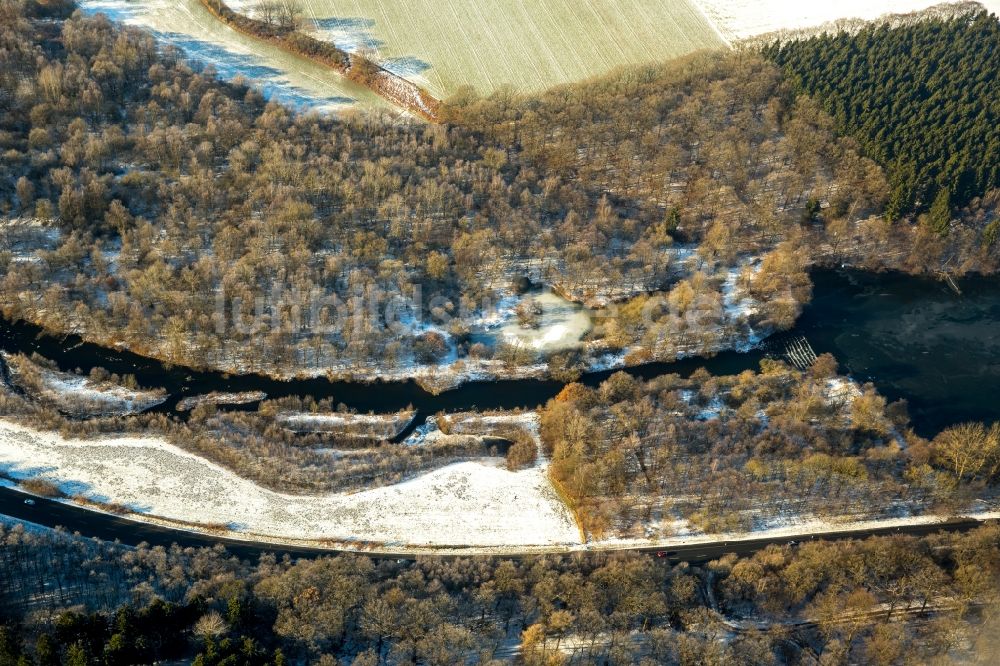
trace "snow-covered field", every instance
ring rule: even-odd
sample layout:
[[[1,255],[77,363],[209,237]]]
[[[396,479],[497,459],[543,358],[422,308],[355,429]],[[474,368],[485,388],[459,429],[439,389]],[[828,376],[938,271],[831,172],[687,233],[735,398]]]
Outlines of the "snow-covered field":
[[[74,440],[0,419],[0,474],[17,479],[40,477],[56,483],[66,494],[131,507],[137,518],[198,529],[199,525],[214,534],[223,523],[235,537],[265,541],[320,541],[333,545],[378,546],[400,551],[450,547],[482,552],[564,550],[602,550],[639,547],[664,547],[691,544],[930,524],[945,520],[943,516],[925,515],[873,520],[846,520],[777,518],[758,531],[708,534],[695,531],[679,520],[668,537],[657,538],[610,538],[583,544],[571,513],[561,502],[545,477],[545,461],[524,472],[512,473],[492,465],[473,462],[458,463],[396,485],[358,493],[300,497],[271,492],[157,438],[138,437]],[[482,416],[483,421],[516,422],[526,426],[536,423],[534,413]],[[982,519],[998,519],[1000,513],[984,503],[980,510],[966,515]]]
[[[190,60],[212,65],[223,78],[230,79],[241,76],[261,90],[266,97],[299,108],[334,112],[353,107],[368,109],[391,109],[391,105],[370,90],[352,82],[323,66],[236,32],[216,19],[196,0],[79,0],[80,7],[88,14],[104,13],[111,19],[151,31],[160,42],[181,48]]]
[[[939,3],[934,0],[848,0],[805,3],[779,0],[480,0],[458,3],[442,0],[303,0],[305,30],[347,50],[374,55],[386,68],[444,99],[466,85],[486,94],[505,87],[529,92],[602,74],[622,65],[662,61],[700,49],[724,47],[732,42],[777,31],[809,28],[843,19],[873,19],[885,14],[918,11]],[[224,78],[245,77],[271,98],[299,107],[333,112],[348,108],[389,109],[388,101],[319,65],[238,33],[218,21],[195,0],[79,0],[85,13],[103,12],[114,19],[151,30],[162,42],[183,48],[191,59],[213,65]],[[228,3],[235,10],[249,12],[252,3],[236,0]],[[981,4],[1000,13],[1000,0],[987,0]]]
[[[705,14],[730,42],[783,30],[794,30],[815,27],[842,19],[857,19],[871,20],[887,14],[902,14],[923,10],[942,3],[938,0],[848,0],[803,2],[792,0],[695,0]],[[1000,9],[1000,0],[988,0],[982,4],[995,13]]]
[[[618,66],[664,60],[699,49],[724,46],[722,38],[693,2],[686,0],[470,0],[459,2],[446,0],[303,0],[304,15],[346,48],[361,46],[378,54],[388,68],[428,88],[436,96],[445,98],[467,84],[486,94],[507,87],[528,92],[601,74]]]
[[[389,547],[420,546],[523,547],[579,544],[579,534],[571,514],[548,483],[543,466],[515,473],[477,462],[457,463],[397,485],[356,493],[319,496],[292,496],[271,492],[157,438],[127,438],[80,441],[65,439],[56,433],[40,432],[0,419],[0,472],[18,479],[40,476],[57,484],[67,494],[126,505],[138,514],[211,526],[225,524],[241,538],[325,540],[341,543],[380,543]]]

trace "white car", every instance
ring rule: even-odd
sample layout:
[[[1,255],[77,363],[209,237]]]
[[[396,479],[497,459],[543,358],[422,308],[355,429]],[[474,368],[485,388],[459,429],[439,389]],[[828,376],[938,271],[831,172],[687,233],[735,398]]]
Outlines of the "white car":
[[[24,500],[24,504],[29,505],[35,505],[35,500],[30,498],[28,498]]]

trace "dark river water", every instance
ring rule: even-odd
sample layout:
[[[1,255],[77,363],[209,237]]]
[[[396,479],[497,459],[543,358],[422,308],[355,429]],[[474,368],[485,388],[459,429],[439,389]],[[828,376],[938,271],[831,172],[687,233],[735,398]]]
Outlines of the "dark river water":
[[[888,399],[906,398],[916,430],[927,437],[950,424],[968,420],[996,420],[1000,380],[1000,282],[994,278],[967,278],[958,282],[963,294],[957,295],[941,282],[892,274],[875,275],[849,271],[815,271],[814,298],[791,335],[803,335],[818,353],[833,352],[845,370],[860,381],[872,381]],[[412,405],[425,415],[440,411],[534,407],[556,395],[563,385],[555,381],[525,380],[471,383],[439,395],[429,394],[413,382],[372,383],[331,382],[326,379],[278,381],[255,375],[228,376],[221,373],[166,367],[155,360],[83,343],[73,335],[62,339],[41,334],[36,326],[0,319],[0,348],[13,352],[37,353],[56,362],[62,369],[87,371],[98,366],[119,374],[134,374],[142,386],[167,388],[172,398],[158,409],[173,412],[180,398],[215,391],[264,391],[271,399],[293,395],[329,398],[359,411],[392,411]],[[727,352],[708,359],[693,358],[671,363],[653,363],[628,370],[643,379],[670,372],[686,376],[702,366],[716,376],[755,368],[774,345],[745,353]],[[594,386],[612,373],[587,374],[581,381]]]
[[[130,353],[83,342],[76,336],[57,337],[46,334],[37,326],[0,317],[0,349],[10,352],[35,353],[55,362],[62,370],[87,374],[96,366],[120,375],[133,374],[141,386],[148,388],[161,387],[170,392],[170,399],[151,411],[169,413],[184,417],[177,409],[177,403],[185,397],[214,392],[262,391],[271,399],[291,396],[312,397],[318,400],[328,398],[358,412],[391,412],[414,406],[423,416],[443,411],[531,408],[544,404],[564,387],[563,383],[550,380],[526,379],[468,383],[436,395],[426,391],[413,381],[377,382],[372,383],[333,381],[323,378],[282,381],[255,374],[235,375],[166,365],[158,361]],[[669,363],[653,363],[629,369],[630,374],[649,379],[669,372],[687,376],[702,367],[717,375],[732,374],[756,368],[766,352],[757,350],[748,353],[728,352],[709,358],[691,358]],[[586,374],[580,381],[595,387],[615,371],[605,371]],[[411,428],[399,436],[404,437],[423,421],[423,417],[413,420]],[[225,410],[256,409],[255,404],[240,407],[224,406]]]
[[[1000,277],[966,277],[956,282],[962,292],[960,296],[939,280],[894,274],[874,274],[851,271],[818,271],[813,273],[814,297],[797,324],[796,332],[806,337],[817,353],[832,352],[846,371],[859,381],[872,381],[889,400],[906,398],[915,429],[922,435],[931,436],[946,426],[965,421],[994,421],[1000,418]]]

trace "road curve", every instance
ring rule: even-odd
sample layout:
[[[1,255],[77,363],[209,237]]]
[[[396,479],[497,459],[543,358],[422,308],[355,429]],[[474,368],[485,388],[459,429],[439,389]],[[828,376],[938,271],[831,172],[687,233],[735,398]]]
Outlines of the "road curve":
[[[233,554],[245,559],[255,559],[264,553],[287,554],[293,558],[350,553],[366,555],[374,559],[415,559],[412,553],[370,552],[238,540],[202,534],[129,519],[27,494],[11,488],[0,487],[0,514],[16,519],[52,528],[59,526],[83,536],[135,546],[144,542],[154,546],[211,547],[220,544]],[[774,544],[797,543],[810,540],[832,540],[866,538],[870,536],[899,534],[921,536],[941,531],[964,532],[983,525],[985,521],[974,519],[956,519],[939,523],[849,531],[845,531],[667,546],[650,546],[609,549],[605,551],[589,550],[585,552],[612,552],[627,551],[645,553],[678,562],[703,563],[733,552],[741,556],[750,555]],[[504,553],[500,556],[507,558],[535,557],[542,553]],[[470,555],[443,554],[435,557],[456,558]],[[34,504],[24,504],[29,497]]]

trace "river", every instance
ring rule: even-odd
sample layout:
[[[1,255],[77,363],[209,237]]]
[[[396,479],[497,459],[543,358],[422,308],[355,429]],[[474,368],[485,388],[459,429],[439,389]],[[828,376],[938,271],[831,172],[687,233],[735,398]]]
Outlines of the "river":
[[[991,421],[997,419],[996,397],[1000,390],[1000,292],[996,278],[968,278],[958,281],[963,293],[960,297],[939,281],[900,275],[821,270],[813,272],[814,297],[790,335],[804,336],[817,353],[832,352],[855,380],[872,381],[889,400],[907,399],[916,431],[929,437],[945,426],[967,420]],[[0,348],[10,352],[37,353],[56,362],[62,370],[88,372],[96,366],[118,374],[133,374],[142,386],[166,388],[172,398],[157,409],[174,413],[181,398],[211,392],[264,391],[270,399],[294,395],[330,398],[360,412],[392,412],[412,405],[425,415],[441,411],[508,409],[539,406],[558,393],[563,384],[549,380],[519,380],[470,383],[434,396],[412,381],[364,383],[332,382],[324,378],[280,381],[257,375],[229,375],[167,366],[151,359],[82,342],[77,336],[58,338],[42,334],[38,327],[0,318]],[[686,376],[702,367],[719,376],[756,368],[772,346],[766,345],[746,353],[728,352],[709,358],[690,358],[671,363],[652,363],[627,370],[644,379],[671,372]],[[587,374],[581,381],[593,387],[609,376],[611,372]]]
[[[1000,310],[1000,277],[969,276],[956,281],[963,294],[958,295],[942,281],[899,274],[875,274],[852,271],[817,271],[813,273],[814,297],[797,323],[795,331],[807,338],[817,353],[830,352],[857,381],[871,381],[889,400],[906,399],[914,428],[922,436],[931,437],[946,426],[966,421],[994,421],[1000,419]]]

